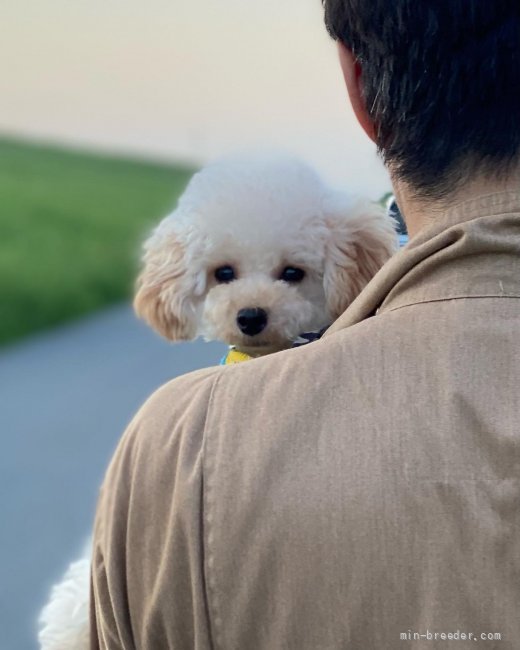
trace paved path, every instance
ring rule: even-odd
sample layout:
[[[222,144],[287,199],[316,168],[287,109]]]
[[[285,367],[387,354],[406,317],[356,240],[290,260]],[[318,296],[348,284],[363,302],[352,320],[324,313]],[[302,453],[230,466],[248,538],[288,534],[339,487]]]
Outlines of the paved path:
[[[168,345],[135,319],[129,307],[118,307],[68,327],[59,329],[0,352],[0,430],[1,440],[0,475],[0,650],[33,650],[37,647],[34,630],[37,613],[46,599],[49,587],[78,554],[89,532],[99,483],[116,442],[134,412],[154,389],[172,377],[218,362],[225,347],[220,344],[202,342]]]

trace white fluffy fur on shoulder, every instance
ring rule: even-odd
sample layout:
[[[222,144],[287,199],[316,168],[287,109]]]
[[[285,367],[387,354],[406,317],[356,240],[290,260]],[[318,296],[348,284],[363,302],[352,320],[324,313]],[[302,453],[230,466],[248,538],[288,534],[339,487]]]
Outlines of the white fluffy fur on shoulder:
[[[89,650],[90,646],[89,625],[90,562],[91,555],[89,542],[81,559],[71,564],[60,582],[52,588],[49,601],[41,612],[38,623],[39,627],[38,639],[41,650]]]

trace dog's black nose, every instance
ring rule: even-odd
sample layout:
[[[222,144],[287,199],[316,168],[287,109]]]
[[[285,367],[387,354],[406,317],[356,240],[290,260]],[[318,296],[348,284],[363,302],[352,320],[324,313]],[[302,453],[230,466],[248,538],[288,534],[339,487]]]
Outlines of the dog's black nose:
[[[237,323],[241,331],[245,334],[251,336],[255,336],[265,329],[268,321],[268,316],[266,311],[260,308],[244,308],[239,311],[237,315]]]

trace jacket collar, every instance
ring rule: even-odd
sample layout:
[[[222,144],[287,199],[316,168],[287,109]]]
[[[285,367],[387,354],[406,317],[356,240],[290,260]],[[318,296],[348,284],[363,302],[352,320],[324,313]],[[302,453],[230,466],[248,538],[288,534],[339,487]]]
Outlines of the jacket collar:
[[[431,224],[422,229],[408,244],[388,261],[347,309],[322,336],[327,336],[377,314],[384,313],[413,304],[467,297],[520,297],[520,191],[505,191],[476,197],[451,207]]]

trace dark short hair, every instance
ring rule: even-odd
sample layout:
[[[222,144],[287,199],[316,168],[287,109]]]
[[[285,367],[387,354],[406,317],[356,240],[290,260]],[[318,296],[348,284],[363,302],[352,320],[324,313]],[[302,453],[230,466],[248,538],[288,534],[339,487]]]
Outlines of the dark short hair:
[[[421,195],[438,198],[455,189],[472,174],[482,172],[498,177],[518,164],[520,149],[520,0],[322,0],[325,10],[325,22],[330,35],[347,46],[361,64],[363,90],[367,108],[376,129],[378,149],[393,171]]]

